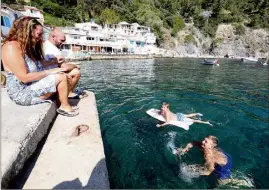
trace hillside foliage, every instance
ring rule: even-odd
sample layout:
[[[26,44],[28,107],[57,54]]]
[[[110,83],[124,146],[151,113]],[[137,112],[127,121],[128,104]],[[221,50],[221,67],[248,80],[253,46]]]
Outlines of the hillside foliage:
[[[244,32],[243,26],[246,26],[256,28],[269,28],[269,0],[182,0],[32,0],[30,5],[42,9],[45,13],[45,24],[55,25],[58,26],[69,25],[76,22],[85,22],[93,19],[100,24],[108,24],[117,23],[120,21],[126,21],[130,23],[136,22],[139,24],[151,27],[157,36],[157,40],[162,40],[162,27],[170,30],[172,36],[176,36],[177,32],[184,28],[186,23],[194,23],[194,26],[198,27],[205,35],[214,36],[218,24],[223,23],[232,23],[236,25],[236,29],[239,34]],[[17,3],[13,0],[3,0],[4,3]]]

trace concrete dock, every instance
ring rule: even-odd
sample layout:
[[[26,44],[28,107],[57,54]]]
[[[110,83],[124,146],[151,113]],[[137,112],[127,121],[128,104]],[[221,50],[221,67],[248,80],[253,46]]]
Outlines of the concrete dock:
[[[72,105],[79,105],[79,115],[75,117],[67,117],[59,115],[56,118],[46,140],[44,145],[33,166],[26,181],[23,186],[23,189],[79,189],[83,188],[90,189],[110,189],[104,151],[100,128],[98,115],[94,93],[88,91],[88,97],[78,100],[72,100]],[[10,155],[5,152],[2,152],[2,160],[10,159]],[[89,126],[88,130],[84,131],[78,126],[85,125]],[[14,172],[9,175],[12,179],[15,173]],[[33,153],[27,153],[27,158]],[[7,121],[2,124],[7,125],[8,121]],[[14,161],[10,161],[12,166]],[[21,161],[21,165],[25,164]],[[14,151],[17,150],[15,146]],[[3,160],[1,164],[3,167]],[[10,113],[11,116],[14,113]],[[19,126],[22,128],[25,126]]]
[[[72,105],[78,105],[80,114],[75,117],[67,117],[58,115],[43,148],[31,173],[23,188],[24,189],[78,189],[82,188],[93,189],[109,189],[108,173],[107,171],[103,146],[99,123],[98,114],[96,107],[95,95],[91,92],[87,92],[89,96],[78,101],[72,101]],[[76,131],[76,127],[80,125],[85,125],[90,126],[88,130],[79,134]]]
[[[56,105],[53,103],[46,103],[37,105],[29,106],[21,106],[17,105],[11,100],[9,98],[7,94],[6,89],[1,88],[1,144],[1,187],[6,189],[9,185],[9,183],[19,172],[23,167],[26,161],[35,151],[38,144],[41,140],[46,134],[51,123],[56,116]]]
[[[145,54],[146,55],[132,54],[103,54],[97,53],[99,54],[91,54],[90,56],[86,57],[77,57],[70,59],[66,58],[67,61],[75,61],[92,60],[112,60],[129,59],[150,59],[154,58],[153,55],[149,55]]]

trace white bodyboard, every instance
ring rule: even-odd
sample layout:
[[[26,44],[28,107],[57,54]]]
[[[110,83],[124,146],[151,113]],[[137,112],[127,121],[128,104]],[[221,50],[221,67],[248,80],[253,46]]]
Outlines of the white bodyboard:
[[[189,130],[189,126],[194,123],[192,121],[192,120],[188,118],[187,117],[185,122],[185,120],[183,121],[170,121],[169,124],[182,128],[186,130]],[[147,113],[147,114],[156,119],[160,121],[165,122],[165,120],[163,116],[159,114],[160,110],[152,108],[145,112]]]

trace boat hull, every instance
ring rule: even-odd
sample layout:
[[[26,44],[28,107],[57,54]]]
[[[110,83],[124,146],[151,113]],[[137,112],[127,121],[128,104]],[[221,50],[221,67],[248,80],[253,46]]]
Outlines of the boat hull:
[[[216,60],[205,60],[201,63],[204,65],[214,65],[218,63],[218,62],[217,58]]]
[[[242,58],[242,62],[245,63],[256,63],[259,61],[257,59],[251,58]]]

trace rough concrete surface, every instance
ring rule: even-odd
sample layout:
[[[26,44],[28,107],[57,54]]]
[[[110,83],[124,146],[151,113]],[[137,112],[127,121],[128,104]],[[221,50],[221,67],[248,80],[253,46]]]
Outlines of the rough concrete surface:
[[[22,168],[25,162],[33,153],[36,149],[37,145],[47,132],[47,130],[51,122],[56,116],[56,107],[54,103],[45,103],[36,105],[28,106],[20,106],[11,101],[8,96],[5,89],[1,88],[1,111],[2,115],[1,132],[1,161],[2,179],[1,184],[2,188],[7,188],[9,182]]]
[[[87,92],[89,96],[80,100],[74,101],[71,103],[75,105],[78,104],[79,108],[79,115],[75,117],[67,117],[58,115],[48,137],[29,177],[24,185],[23,189],[79,189],[83,188],[90,189],[110,189],[109,184],[104,152],[99,123],[97,108],[94,94],[91,92]],[[83,124],[88,125],[89,129],[78,136],[72,137],[71,136],[77,126]]]

